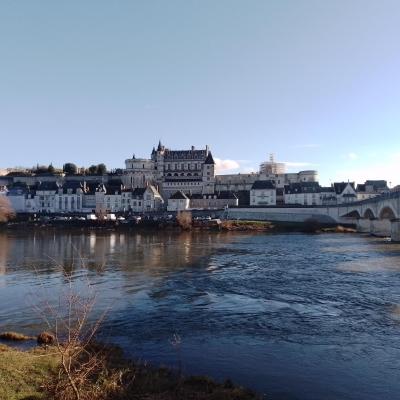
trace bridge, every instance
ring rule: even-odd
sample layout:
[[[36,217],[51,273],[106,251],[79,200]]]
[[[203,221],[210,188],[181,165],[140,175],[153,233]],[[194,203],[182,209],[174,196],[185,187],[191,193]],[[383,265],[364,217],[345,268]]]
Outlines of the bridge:
[[[312,220],[324,224],[337,224],[352,225],[356,226],[358,232],[369,233],[376,236],[391,237],[393,241],[400,241],[400,192],[394,192],[366,200],[333,206],[281,206],[259,207],[233,208],[226,211],[225,217],[233,219],[239,218],[241,219],[264,220],[275,222],[302,223]]]
[[[343,220],[353,221],[356,225],[359,232],[370,233],[377,236],[387,236],[391,237],[393,241],[400,241],[400,192],[394,192],[359,202],[350,204],[346,207],[340,206],[338,207],[340,216]]]

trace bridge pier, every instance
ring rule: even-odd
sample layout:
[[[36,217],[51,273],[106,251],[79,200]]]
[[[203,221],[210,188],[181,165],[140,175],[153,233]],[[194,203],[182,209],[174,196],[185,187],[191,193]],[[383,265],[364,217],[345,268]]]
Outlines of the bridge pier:
[[[392,232],[391,220],[387,219],[372,219],[371,222],[371,235],[377,236],[380,237],[384,237],[391,236]]]
[[[359,218],[357,221],[357,227],[356,225],[357,232],[362,233],[370,233],[371,231],[371,220],[367,218]]]
[[[400,219],[395,219],[391,221],[391,240],[394,242],[400,242]]]

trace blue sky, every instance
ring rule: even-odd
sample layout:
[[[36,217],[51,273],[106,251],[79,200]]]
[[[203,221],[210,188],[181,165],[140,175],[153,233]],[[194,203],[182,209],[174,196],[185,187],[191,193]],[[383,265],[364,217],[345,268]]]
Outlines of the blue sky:
[[[313,0],[240,1],[232,0],[106,1],[2,0],[0,4],[0,167],[52,163],[57,166],[69,160],[83,166],[104,161],[109,167],[122,167],[124,159],[133,155],[148,156],[159,138],[170,148],[204,147],[208,143],[219,161],[219,170],[223,173],[254,170],[272,151],[279,160],[288,162],[291,170],[318,169],[323,184],[336,180],[386,179],[400,185],[400,2],[396,0],[325,1]]]

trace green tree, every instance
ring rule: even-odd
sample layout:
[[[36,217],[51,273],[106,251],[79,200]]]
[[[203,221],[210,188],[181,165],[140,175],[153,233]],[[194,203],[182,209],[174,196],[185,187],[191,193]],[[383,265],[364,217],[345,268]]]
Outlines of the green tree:
[[[89,174],[93,175],[97,174],[98,167],[95,165],[91,165],[88,169]]]
[[[97,165],[97,174],[100,175],[105,175],[107,172],[107,168],[105,164],[103,163]]]
[[[68,175],[73,175],[77,173],[77,166],[73,163],[66,163],[65,165],[64,163],[63,171]]]

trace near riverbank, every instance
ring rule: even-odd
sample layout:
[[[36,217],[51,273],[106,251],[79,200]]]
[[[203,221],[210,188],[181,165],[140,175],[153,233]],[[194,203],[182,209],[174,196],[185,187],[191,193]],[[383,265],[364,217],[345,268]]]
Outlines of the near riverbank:
[[[185,400],[189,399],[204,400],[254,400],[258,398],[253,392],[233,385],[229,380],[222,384],[216,382],[207,377],[183,377],[176,371],[165,368],[154,368],[145,364],[136,364],[124,357],[121,350],[117,347],[101,347],[97,346],[90,347],[89,352],[96,355],[97,359],[101,360],[100,367],[88,371],[84,388],[81,388],[81,400],[130,400],[135,399],[158,400]],[[59,353],[56,348],[51,346],[35,348],[23,351],[0,344],[0,399],[14,400],[77,399],[72,392],[67,398],[64,392],[61,397],[57,385],[58,377],[61,361]]]

